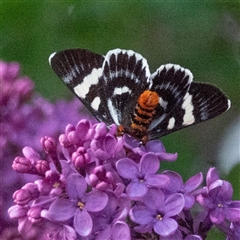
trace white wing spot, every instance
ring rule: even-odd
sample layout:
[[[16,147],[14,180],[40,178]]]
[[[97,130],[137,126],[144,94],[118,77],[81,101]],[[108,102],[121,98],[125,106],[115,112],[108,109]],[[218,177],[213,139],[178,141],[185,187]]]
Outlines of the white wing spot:
[[[98,111],[99,106],[101,102],[100,98],[99,97],[95,97],[91,104],[91,106],[94,110]]]
[[[167,129],[173,129],[175,125],[175,119],[173,116],[171,119],[170,117],[168,124]]]
[[[160,106],[164,108],[165,110],[166,108],[168,104],[168,103],[166,100],[165,102],[161,96],[159,99],[159,102]]]
[[[79,97],[84,99],[88,93],[92,85],[96,85],[99,81],[99,78],[102,74],[102,68],[97,68],[99,69],[94,68],[91,73],[84,78],[82,83],[81,83],[74,87],[74,91]]]
[[[182,109],[186,110],[185,111],[185,113],[183,117],[183,125],[189,125],[194,123],[195,119],[194,115],[193,114],[193,110],[194,108],[192,102],[192,95],[189,95],[189,93],[187,93],[184,98],[184,103],[183,101]]]
[[[125,93],[131,93],[132,92],[128,87],[124,86],[125,87],[116,87],[114,90],[113,95],[121,95]]]

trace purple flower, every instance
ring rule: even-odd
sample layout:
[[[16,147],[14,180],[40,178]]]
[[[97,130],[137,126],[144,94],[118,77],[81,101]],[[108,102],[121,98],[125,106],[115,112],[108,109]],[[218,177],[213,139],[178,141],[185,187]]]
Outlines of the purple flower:
[[[123,239],[127,240],[131,240],[131,235],[129,227],[125,222],[117,221],[119,222],[117,222],[113,225],[112,232],[113,233],[111,237],[113,237],[110,239],[115,240]]]
[[[113,159],[125,156],[125,154],[123,150],[123,138],[121,137],[117,138],[111,134],[106,134],[108,135],[104,136],[104,139],[99,138],[91,142],[91,149],[96,157],[100,160],[102,161],[104,160],[105,161],[111,158],[112,159]]]
[[[131,219],[135,222],[143,226],[143,230],[146,225],[149,229],[153,228],[156,233],[161,236],[165,237],[170,235],[174,233],[178,228],[178,224],[174,217],[181,212],[184,206],[184,198],[182,194],[177,193],[165,198],[164,194],[161,189],[157,189],[151,188],[153,189],[149,189],[148,194],[144,196],[143,200],[143,204],[139,204],[132,208],[131,215]]]
[[[51,239],[57,240],[62,239],[66,240],[71,239],[76,239],[77,235],[74,229],[71,227],[67,225],[61,224],[55,224],[55,223],[42,218],[41,218],[40,214],[41,210],[40,208],[35,208],[23,207],[16,205],[12,207],[8,211],[11,218],[19,218],[19,225],[18,229],[21,234],[22,239],[36,239],[36,238],[40,240]]]
[[[182,178],[178,173],[171,171],[166,171],[162,173],[170,178],[168,187],[164,190],[166,194],[181,193],[183,194],[185,200],[185,204],[184,209],[189,209],[194,205],[195,201],[194,190],[196,190],[197,187],[199,187],[203,180],[202,172],[195,175],[186,181],[186,182],[184,185],[183,182]]]
[[[159,174],[155,173],[159,170],[160,164],[159,160],[155,154],[151,153],[146,153],[141,159],[139,165],[132,160],[128,158],[124,158],[118,161],[116,166],[119,174],[124,178],[131,180],[131,182],[127,185],[126,192],[130,198],[130,199],[134,200],[138,200],[147,194],[149,187],[166,187],[169,181],[169,177]]]
[[[158,235],[165,239],[205,239],[208,232],[214,225],[210,220],[209,215],[210,210],[201,209],[199,214],[192,216],[191,211],[195,206],[195,196],[205,196],[215,184],[221,181],[214,169],[210,169],[207,176],[207,187],[197,189],[203,180],[201,172],[192,177],[184,184],[180,175],[171,171],[165,171],[163,175],[157,173],[160,167],[160,153],[166,154],[161,142],[151,141],[144,146],[140,145],[126,147],[125,136],[116,138],[116,126],[112,125],[109,129],[104,123],[94,124],[87,120],[82,120],[75,126],[71,124],[67,125],[65,133],[60,135],[59,142],[48,136],[41,138],[41,143],[46,156],[42,159],[40,154],[31,147],[24,148],[22,157],[17,157],[16,169],[36,175],[38,179],[15,192],[14,197],[16,205],[9,209],[10,217],[18,219],[18,228],[21,235],[26,238],[38,236],[58,238],[97,239],[137,239],[143,236],[150,239]],[[215,226],[226,234],[229,239],[233,238],[237,228],[237,218],[231,217],[232,224],[225,221]],[[231,213],[238,213],[239,202],[230,200]]]
[[[5,183],[1,187],[1,203],[0,207],[1,211],[0,218],[1,223],[0,234],[6,226],[14,226],[14,223],[10,222],[7,214],[7,210],[13,202],[11,201],[12,192],[18,189],[27,182],[32,181],[37,178],[33,174],[44,176],[44,173],[50,169],[48,161],[43,161],[39,156],[36,162],[30,157],[15,157],[21,154],[22,148],[26,146],[30,146],[43,154],[44,152],[40,143],[40,138],[46,135],[57,138],[59,134],[63,131],[66,124],[71,123],[76,124],[81,117],[87,117],[87,115],[78,113],[82,105],[77,99],[69,102],[62,100],[55,103],[51,103],[37,94],[33,92],[34,88],[34,83],[26,76],[20,76],[20,64],[16,63],[8,63],[0,60],[0,88],[1,93],[0,104],[0,146],[1,168],[1,173]],[[15,170],[21,173],[30,173],[32,176],[26,174],[22,175],[12,171],[12,163]],[[14,164],[12,159],[15,159]]]
[[[171,154],[173,153],[167,153],[165,148],[162,143],[158,140],[152,140],[147,142],[145,146],[138,140],[127,134],[126,134],[122,137],[124,137],[124,144],[126,148],[131,150],[130,155],[128,153],[128,157],[132,158],[139,159],[146,153],[155,153],[155,154],[159,159],[160,160],[165,161],[169,161],[171,162],[176,160],[178,156],[177,153]]]
[[[60,198],[54,201],[51,205],[48,211],[42,212],[42,215],[47,218],[58,222],[62,222],[67,221],[73,217],[74,227],[78,233],[82,236],[88,236],[92,230],[93,224],[91,216],[88,212],[99,212],[105,207],[108,202],[108,196],[103,192],[96,190],[89,193],[86,193],[87,188],[87,184],[85,180],[81,175],[77,174],[73,174],[68,177],[66,184],[66,191],[69,197],[69,199]]]
[[[171,171],[166,171],[162,174],[158,173],[161,161],[176,161],[177,154],[167,153],[161,141],[155,140],[149,141],[145,145],[127,134],[117,138],[117,125],[108,126],[104,123],[93,123],[85,118],[79,121],[80,117],[78,110],[82,107],[77,99],[71,102],[59,101],[53,104],[33,92],[33,84],[27,77],[18,78],[19,65],[0,62],[2,90],[0,127],[4,130],[0,133],[2,156],[4,160],[1,164],[5,182],[2,194],[3,199],[2,204],[6,209],[9,199],[10,189],[19,189],[14,192],[13,197],[15,205],[9,208],[9,217],[18,220],[18,231],[23,239],[53,240],[66,239],[104,239],[108,240],[131,239],[156,239],[160,237],[164,240],[196,240],[205,239],[210,228],[215,226],[231,240],[239,238],[239,217],[240,201],[231,200],[233,190],[229,182],[220,179],[215,169],[210,169],[207,175],[207,186],[197,189],[202,182],[202,174],[200,173],[188,179],[184,185],[181,175]],[[11,229],[12,235],[8,229],[1,234],[0,238],[16,236],[15,231]],[[23,175],[12,174],[9,169],[11,164],[14,170]],[[195,215],[196,195],[200,204]],[[66,126],[64,134],[62,134],[64,126]],[[3,227],[7,224],[5,219]]]
[[[127,202],[128,200],[130,205],[130,200],[125,198],[126,197],[120,198],[118,199],[116,195],[110,192],[108,194],[108,203],[106,207],[101,211],[97,213],[93,214],[92,214],[94,218],[93,227],[93,233],[94,239],[98,240],[105,239],[131,239],[130,236],[130,230],[128,225],[124,222],[126,218],[128,215],[128,204],[126,204],[126,200]]]
[[[66,240],[73,239],[73,240],[77,239],[77,234],[75,230],[71,227],[67,225],[58,225],[50,223],[47,226],[48,230],[49,228],[48,232],[47,237],[52,240]],[[51,228],[49,226],[50,224]]]
[[[232,198],[233,193],[233,189],[230,183],[224,180],[219,180],[215,168],[211,168],[208,173],[207,182],[206,192],[201,194],[197,196],[197,200],[199,204],[203,206],[207,211],[208,209],[210,219],[213,223],[218,224],[222,223],[226,219],[233,222],[240,221],[240,201],[233,201]]]

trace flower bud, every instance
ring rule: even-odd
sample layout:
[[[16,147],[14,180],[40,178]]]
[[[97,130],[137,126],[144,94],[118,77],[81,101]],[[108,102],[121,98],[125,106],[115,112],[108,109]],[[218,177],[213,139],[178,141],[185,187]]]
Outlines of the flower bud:
[[[12,167],[14,170],[20,173],[29,173],[33,166],[32,165],[31,161],[29,159],[21,157],[16,157],[13,162]]]
[[[49,162],[45,160],[39,160],[36,165],[36,167],[37,171],[41,174],[46,174],[44,173],[48,171],[49,170],[50,170]]]
[[[40,140],[43,147],[46,153],[48,153],[55,152],[56,150],[57,144],[55,140],[51,137],[45,136],[46,137],[42,137],[41,140]]]

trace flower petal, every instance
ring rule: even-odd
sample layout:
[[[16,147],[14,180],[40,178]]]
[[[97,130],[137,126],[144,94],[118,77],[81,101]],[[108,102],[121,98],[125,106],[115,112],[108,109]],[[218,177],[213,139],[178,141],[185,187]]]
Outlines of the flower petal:
[[[207,173],[206,180],[207,185],[208,187],[214,182],[218,180],[219,180],[219,176],[217,171],[216,168],[210,168]]]
[[[83,119],[79,121],[76,127],[77,134],[80,140],[81,138],[81,140],[85,139],[88,132],[91,127],[91,125],[90,121],[86,119]]]
[[[232,199],[233,193],[233,188],[231,184],[232,183],[230,183],[227,181],[223,180],[223,184],[219,192],[218,197],[219,198],[223,200],[228,201]]]
[[[150,186],[156,186],[162,188],[167,188],[168,185],[170,181],[168,176],[161,174],[156,174],[154,175],[153,175],[146,177],[146,179],[145,183]]]
[[[145,146],[146,150],[146,152],[154,152],[152,153],[166,152],[166,150],[164,146],[161,141],[157,140],[150,140],[152,141],[148,141]]]
[[[76,233],[75,229],[74,229],[71,227],[67,225],[63,225],[60,231],[58,231],[58,232],[55,239],[77,239],[77,233]],[[48,235],[49,237],[49,234]]]
[[[91,212],[97,212],[102,210],[103,209],[104,209],[108,202],[108,198],[107,194],[101,191],[96,190],[92,190],[94,191],[88,193],[85,200],[85,209],[86,209]]]
[[[163,237],[162,235],[161,240],[183,240],[183,238],[181,231],[177,229],[174,233],[166,237]],[[186,238],[184,238],[184,240],[186,240]]]
[[[160,162],[156,155],[152,153],[147,153],[141,158],[140,165],[140,171],[145,175],[155,174],[159,169],[160,167]]]
[[[138,200],[140,199],[147,193],[148,189],[148,188],[145,183],[140,183],[137,179],[137,181],[131,182],[128,186],[127,185],[126,192],[130,199],[134,200]]]
[[[225,217],[224,211],[223,208],[218,208],[218,207],[210,211],[210,219],[213,223],[218,224],[222,223],[224,221]]]
[[[164,194],[161,189],[157,188],[149,188],[147,193],[144,197],[143,202],[151,209],[155,211],[159,210],[161,211],[164,206]]]
[[[33,163],[38,160],[41,159],[41,158],[38,152],[33,149],[33,148],[27,146],[22,149],[23,154],[26,158],[31,160],[32,162]]]
[[[201,184],[203,180],[203,176],[202,173],[199,173],[195,175],[187,180],[184,186],[184,192],[189,193],[193,191]]]
[[[66,184],[66,191],[70,198],[75,200],[80,199],[83,197],[87,189],[87,184],[84,178],[79,174],[73,173],[75,174],[71,174],[67,179]]]
[[[184,210],[189,209],[194,205],[195,201],[195,197],[194,196],[185,194],[184,196],[185,202],[184,209],[186,209]]]
[[[168,197],[165,202],[164,213],[165,211],[165,216],[169,216],[168,217],[177,215],[178,213],[182,211],[183,208],[185,203],[183,195],[179,193],[177,193]]]
[[[124,159],[120,159],[116,164],[116,167],[119,174],[123,177],[127,179],[135,179],[139,171],[139,168],[137,164],[132,160],[128,158],[122,158]]]
[[[235,221],[240,221],[240,208],[230,208],[232,207],[229,208],[225,210],[226,218],[230,221],[237,222]]]
[[[85,237],[87,236],[91,233],[93,225],[92,219],[88,212],[84,210],[80,211],[79,209],[76,214],[74,218],[74,227],[75,229],[81,236]]]
[[[92,140],[90,146],[91,144],[91,148],[95,156],[96,157],[101,160],[105,160],[109,158],[110,157],[109,153],[104,150],[102,144],[103,144],[102,141],[96,140]]]
[[[161,220],[157,221],[154,225],[154,231],[159,234],[159,235],[164,237],[168,236],[172,234],[177,230],[178,226],[177,222],[174,219],[170,218],[164,218]]]
[[[202,237],[198,235],[189,235],[183,240],[202,240]]]
[[[110,156],[114,156],[115,154],[115,150],[117,141],[115,137],[111,135],[107,135],[104,140],[103,145],[105,150]]]
[[[140,144],[140,141],[135,138],[134,139],[131,135],[125,134],[123,136],[124,141],[124,145],[129,149],[138,148]]]
[[[159,160],[164,161],[172,162],[176,160],[178,156],[178,154],[176,153],[171,153],[159,152],[161,153],[156,153],[157,157],[158,155]]]
[[[139,233],[153,232],[152,231],[152,226],[153,228],[152,224],[147,224],[149,225],[138,225],[134,227],[134,230]]]
[[[164,171],[163,174],[169,177],[170,181],[170,182],[166,190],[171,193],[175,193],[181,191],[183,186],[183,182],[182,178],[178,173],[171,171]]]
[[[95,236],[97,237],[93,239],[97,240],[101,240],[106,239],[108,240],[111,239],[112,229],[111,225],[105,225],[107,226],[103,226],[105,227],[100,230],[102,231],[99,231],[95,234],[98,234]],[[95,226],[95,222],[93,225],[93,229]]]
[[[74,202],[70,201],[71,200],[63,199],[62,198],[54,201],[49,208],[49,209],[46,213],[45,217],[52,220],[59,221],[66,221],[73,217],[77,210],[77,209]]]
[[[29,209],[29,206],[23,206],[15,205],[13,206],[8,209],[8,213],[11,219],[12,218],[21,218],[26,216]]]
[[[126,240],[131,240],[131,236],[129,226],[124,222],[119,221],[115,223],[112,229],[112,238],[110,239],[115,240],[123,239]]]
[[[152,223],[154,219],[153,217],[154,213],[145,205],[140,205],[132,208],[129,214],[132,221],[136,222],[137,223],[142,225],[143,224],[148,224]]]

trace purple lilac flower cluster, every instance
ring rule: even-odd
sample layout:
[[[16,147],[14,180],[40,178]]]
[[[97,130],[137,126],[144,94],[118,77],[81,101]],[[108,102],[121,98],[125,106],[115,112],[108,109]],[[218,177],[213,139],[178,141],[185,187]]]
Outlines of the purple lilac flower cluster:
[[[12,163],[15,156],[20,155],[23,147],[27,145],[30,145],[40,152],[41,148],[40,138],[45,135],[56,137],[61,133],[69,122],[75,124],[83,117],[87,118],[87,114],[78,113],[82,106],[77,99],[68,102],[62,100],[55,103],[51,103],[39,95],[34,92],[34,83],[27,77],[20,77],[20,65],[14,62],[8,63],[0,60],[0,105],[1,109],[0,116],[0,157],[1,165],[0,174],[1,174],[0,211],[0,239],[4,238],[1,234],[4,230],[8,231],[10,235],[15,231],[8,228],[14,226],[7,213],[7,209],[13,204],[12,199],[12,194],[15,190],[19,189],[22,185],[30,180],[29,176],[16,173],[12,171]],[[6,231],[5,231],[4,236],[6,235]]]
[[[13,169],[20,173],[37,175],[38,179],[25,185],[13,194],[15,204],[8,211],[11,218],[18,219],[18,229],[24,239],[69,239],[124,240],[131,239],[194,240],[205,239],[210,229],[215,226],[226,234],[228,240],[240,239],[240,201],[232,200],[233,189],[230,183],[220,179],[215,168],[209,169],[206,179],[206,186],[200,187],[203,181],[203,176],[201,172],[184,182],[178,173],[171,171],[158,172],[162,161],[173,161],[177,160],[177,154],[167,153],[161,142],[157,140],[148,141],[144,146],[138,141],[127,135],[116,137],[116,125],[108,127],[103,123],[92,124],[87,120],[81,120],[76,126],[69,124],[57,141],[50,137],[41,137],[41,144],[46,154],[45,158],[31,147],[23,147],[23,156],[14,158]]]

